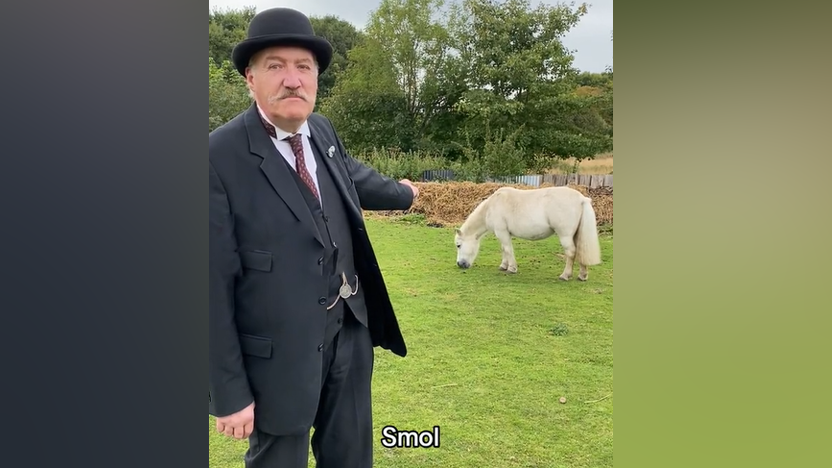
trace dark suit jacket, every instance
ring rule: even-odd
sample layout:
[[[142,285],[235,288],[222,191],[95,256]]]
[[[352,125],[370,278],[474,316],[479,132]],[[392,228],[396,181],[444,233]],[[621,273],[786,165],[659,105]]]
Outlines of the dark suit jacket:
[[[255,424],[260,430],[276,434],[299,433],[310,428],[316,412],[321,385],[322,345],[325,333],[327,284],[319,261],[325,251],[308,208],[288,168],[261,124],[255,105],[209,135],[209,414],[220,416],[231,414],[255,401]],[[312,144],[329,169],[346,204],[352,231],[357,271],[364,289],[373,344],[405,357],[406,349],[372,246],[366,232],[361,210],[398,210],[410,208],[413,198],[410,188],[381,175],[352,158],[346,151],[329,120],[315,113],[308,118]],[[331,158],[326,154],[329,147],[336,149]]]

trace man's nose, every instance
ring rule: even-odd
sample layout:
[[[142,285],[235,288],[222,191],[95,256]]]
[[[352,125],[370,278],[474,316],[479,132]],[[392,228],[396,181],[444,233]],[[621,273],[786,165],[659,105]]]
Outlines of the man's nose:
[[[284,87],[291,89],[295,89],[300,88],[301,82],[296,72],[292,71],[288,71],[284,78],[283,83]]]

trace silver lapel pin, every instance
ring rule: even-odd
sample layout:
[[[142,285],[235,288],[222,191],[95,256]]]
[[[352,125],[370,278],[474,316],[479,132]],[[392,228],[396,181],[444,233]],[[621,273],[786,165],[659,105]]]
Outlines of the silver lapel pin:
[[[328,156],[331,158],[332,158],[335,150],[334,146],[330,146],[327,151]]]

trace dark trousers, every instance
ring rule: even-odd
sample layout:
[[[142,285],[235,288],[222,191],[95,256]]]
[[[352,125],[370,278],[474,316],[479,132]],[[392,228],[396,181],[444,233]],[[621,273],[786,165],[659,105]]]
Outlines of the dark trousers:
[[[319,468],[372,468],[373,446],[371,400],[371,378],[373,367],[373,350],[368,329],[355,319],[351,310],[345,308],[343,327],[324,352],[321,395],[310,445]],[[307,468],[310,442],[309,433],[287,436],[276,436],[258,431],[255,419],[254,431],[249,438],[249,449],[245,455],[245,468]]]

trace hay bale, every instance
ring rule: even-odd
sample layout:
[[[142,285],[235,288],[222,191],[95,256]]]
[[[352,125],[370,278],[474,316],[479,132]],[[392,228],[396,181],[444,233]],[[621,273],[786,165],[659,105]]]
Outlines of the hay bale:
[[[613,225],[613,187],[598,187],[588,189],[586,195],[592,199],[592,204],[595,211],[598,225]]]
[[[489,196],[500,187],[509,186],[524,190],[533,189],[537,187],[521,184],[481,183],[464,182],[420,182],[415,184],[420,190],[420,195],[408,211],[386,211],[366,212],[365,216],[398,216],[415,213],[424,215],[429,223],[440,226],[457,226],[461,224],[480,202]],[[569,186],[592,198],[597,217],[598,224],[612,224],[612,188],[606,187],[592,188],[570,184]],[[552,184],[542,184],[541,187],[552,186]]]

